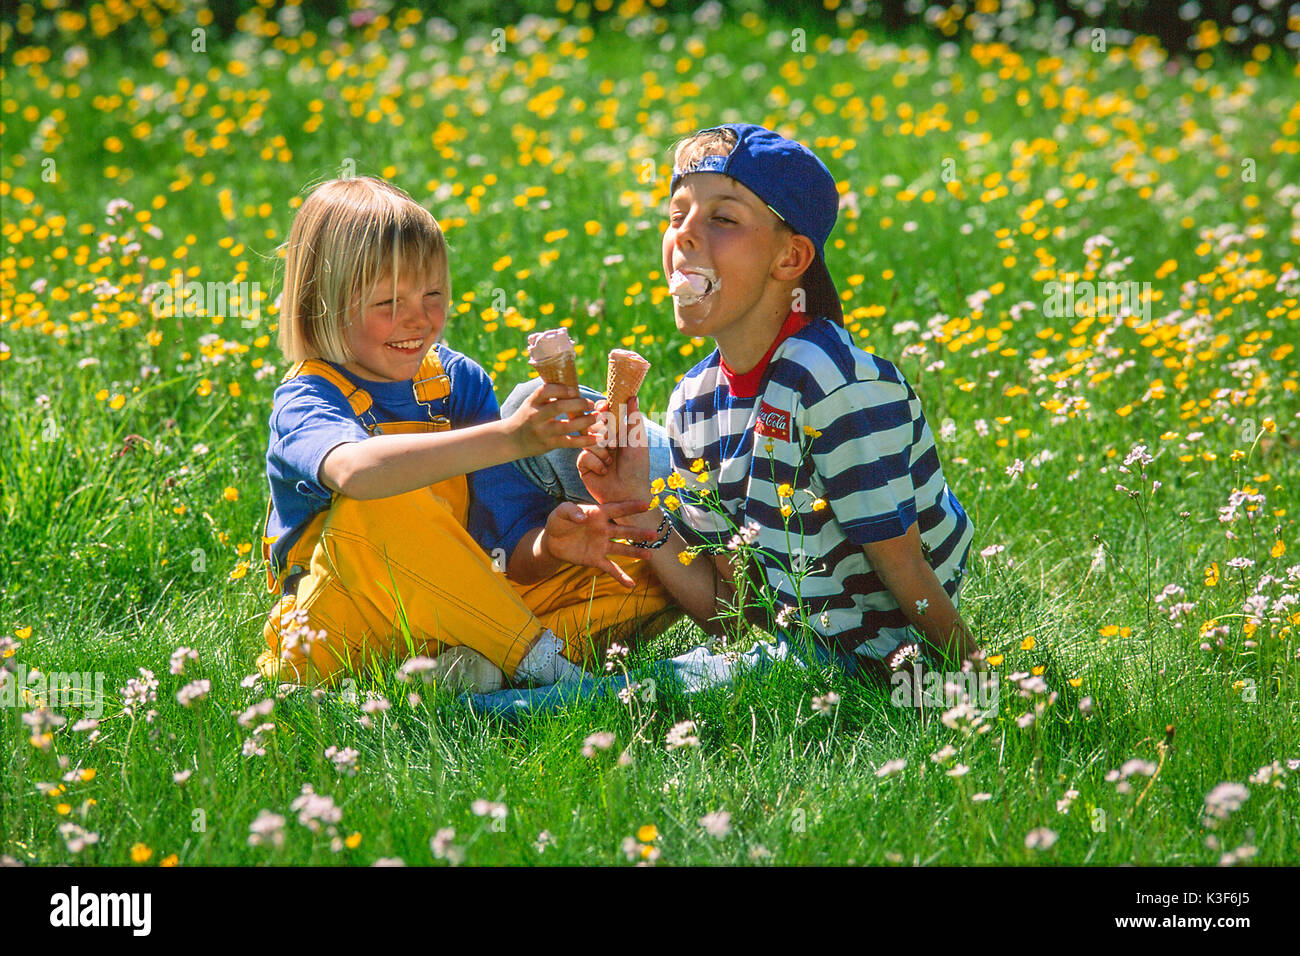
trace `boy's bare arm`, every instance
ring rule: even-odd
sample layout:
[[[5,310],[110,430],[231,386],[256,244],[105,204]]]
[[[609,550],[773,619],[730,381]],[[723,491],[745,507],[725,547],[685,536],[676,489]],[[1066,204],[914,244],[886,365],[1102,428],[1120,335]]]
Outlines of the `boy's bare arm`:
[[[711,634],[718,633],[718,623],[712,619],[725,608],[726,603],[734,599],[734,588],[725,556],[694,555],[687,564],[681,559],[689,546],[674,528],[663,546],[657,549],[639,550],[638,555],[648,562],[659,580],[677,604],[683,608],[702,629]],[[654,532],[663,521],[663,512],[656,508],[621,520],[624,525]]]
[[[568,397],[577,391],[564,385],[550,385],[538,390],[508,419],[439,433],[380,435],[334,447],[323,460],[319,472],[320,481],[333,491],[355,499],[377,499],[403,494],[443,480],[559,447],[588,447],[597,440],[586,432],[597,421],[594,415],[587,414],[590,404],[586,399]],[[572,421],[556,420],[560,414],[568,415]],[[571,432],[582,432],[579,437],[570,437]]]
[[[908,619],[926,638],[928,643],[954,662],[970,661],[978,667],[982,659],[973,636],[932,569],[923,557],[918,525],[914,523],[904,535],[862,546],[867,560],[890,591]]]

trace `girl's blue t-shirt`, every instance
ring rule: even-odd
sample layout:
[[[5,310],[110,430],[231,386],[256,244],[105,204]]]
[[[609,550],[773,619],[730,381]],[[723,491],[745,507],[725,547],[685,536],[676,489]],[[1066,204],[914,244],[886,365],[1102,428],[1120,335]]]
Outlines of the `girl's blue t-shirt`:
[[[280,563],[312,518],[330,505],[333,493],[319,480],[320,465],[331,450],[343,443],[366,440],[370,436],[339,389],[321,376],[302,374],[278,386],[274,395],[267,460],[271,504],[267,535],[276,539],[271,547],[276,561]],[[428,421],[430,414],[447,416],[453,429],[499,420],[499,405],[486,371],[473,360],[441,344],[437,353],[450,382],[450,395],[427,406],[416,402],[411,381],[391,383],[366,380],[331,362],[340,373],[371,396],[374,403],[370,412],[378,422]],[[469,493],[467,531],[489,555],[499,548],[507,560],[525,532],[543,525],[556,502],[530,482],[512,462],[470,473],[467,477]]]

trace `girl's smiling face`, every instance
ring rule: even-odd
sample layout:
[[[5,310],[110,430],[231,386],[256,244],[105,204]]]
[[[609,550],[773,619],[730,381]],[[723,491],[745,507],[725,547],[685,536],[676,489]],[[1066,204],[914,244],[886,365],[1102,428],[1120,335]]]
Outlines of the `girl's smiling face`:
[[[383,275],[353,307],[347,329],[347,342],[355,359],[343,366],[362,378],[383,382],[399,382],[413,379],[430,347],[440,338],[447,320],[446,290],[438,278],[420,277],[408,272],[400,277],[395,285],[391,273]]]

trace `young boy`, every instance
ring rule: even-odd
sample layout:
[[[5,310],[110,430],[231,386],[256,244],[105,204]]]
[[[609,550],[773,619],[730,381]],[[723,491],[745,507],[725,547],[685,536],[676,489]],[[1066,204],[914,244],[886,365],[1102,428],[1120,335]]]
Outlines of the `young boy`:
[[[664,274],[670,278],[677,329],[685,336],[712,336],[718,348],[683,377],[670,399],[668,429],[678,478],[662,497],[662,506],[618,522],[642,529],[673,527],[663,547],[645,552],[662,583],[698,622],[707,623],[736,595],[727,553],[698,561],[682,554],[691,544],[728,545],[738,532],[758,550],[758,567],[751,570],[781,605],[802,611],[821,644],[849,667],[868,663],[874,669],[908,640],[909,623],[948,661],[980,663],[974,639],[955,606],[974,530],[946,482],[919,399],[894,364],[858,348],[844,327],[839,299],[822,254],[837,215],[838,193],[832,175],[810,150],[758,125],[731,125],[700,131],[680,144],[675,154],[668,222],[662,245]],[[646,496],[645,450],[587,448],[578,463],[594,499],[604,502]],[[786,631],[796,610],[775,622]]]

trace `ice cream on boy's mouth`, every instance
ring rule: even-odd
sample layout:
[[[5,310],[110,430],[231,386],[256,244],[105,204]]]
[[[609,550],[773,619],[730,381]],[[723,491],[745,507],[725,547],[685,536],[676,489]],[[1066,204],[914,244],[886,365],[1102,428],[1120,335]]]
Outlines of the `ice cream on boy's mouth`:
[[[696,268],[689,272],[673,271],[669,281],[669,293],[678,300],[679,305],[690,305],[695,304],[717,289],[720,284],[714,271],[706,268]]]

